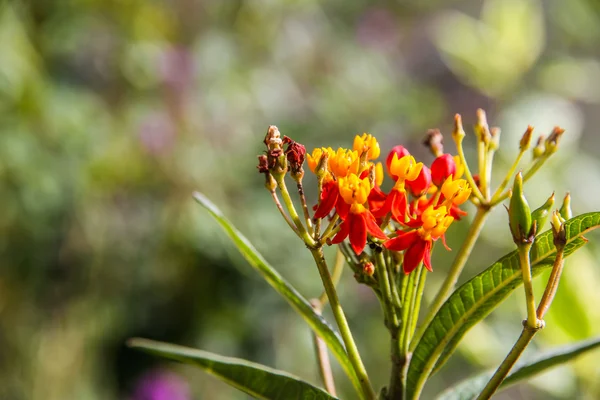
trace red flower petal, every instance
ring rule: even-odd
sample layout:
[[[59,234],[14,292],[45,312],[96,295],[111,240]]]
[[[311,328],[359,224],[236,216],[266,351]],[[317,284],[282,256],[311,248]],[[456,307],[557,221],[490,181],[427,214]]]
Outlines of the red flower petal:
[[[427,247],[428,242],[423,240],[419,238],[405,251],[404,256],[403,267],[405,274],[410,274],[413,270],[417,268],[419,264],[423,261]]]
[[[392,196],[391,207],[390,209],[392,214],[393,219],[397,222],[403,224],[405,223],[405,217],[407,210],[407,205],[408,207],[407,201],[406,194],[402,192],[393,189],[389,196]]]
[[[371,191],[368,197],[368,202],[370,211],[371,210],[377,210],[381,208],[385,203],[387,196],[380,188],[376,186]]]
[[[364,214],[359,214],[349,213],[347,221],[350,227],[349,237],[351,246],[357,255],[361,254],[366,244],[367,238],[367,230],[366,223],[364,218]]]
[[[348,221],[343,221],[341,225],[340,224],[340,229],[336,235],[332,238],[331,242],[334,244],[338,244],[342,242],[346,237],[348,237],[350,229],[350,225]]]
[[[321,198],[314,216],[315,219],[319,219],[323,218],[329,214],[335,205],[339,196],[339,192],[337,184],[335,181],[330,181],[323,186],[323,189],[321,194]]]
[[[337,214],[339,215],[342,220],[346,220],[347,217],[349,213],[351,207],[350,204],[346,203],[342,197],[340,196],[339,195],[335,206]]]
[[[384,244],[385,247],[391,250],[396,251],[401,251],[405,250],[413,244],[418,238],[418,232],[415,230],[407,232],[400,232],[398,237],[387,240]]]
[[[364,213],[364,219],[366,224],[366,228],[369,234],[370,234],[374,237],[384,240],[388,238],[387,237],[386,234],[382,231],[376,222],[375,219],[369,211],[368,211]]]
[[[432,270],[431,259],[431,253],[432,245],[430,241],[427,241],[426,244],[423,260],[423,263],[427,269],[431,272],[434,270]]]

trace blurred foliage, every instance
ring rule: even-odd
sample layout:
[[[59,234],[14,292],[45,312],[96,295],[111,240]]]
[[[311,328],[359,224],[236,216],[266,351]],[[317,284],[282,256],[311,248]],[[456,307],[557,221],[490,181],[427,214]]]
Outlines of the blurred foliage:
[[[572,192],[575,213],[598,209],[600,194],[599,136],[600,6],[593,0],[463,1],[355,1],[191,0],[152,1],[48,0],[0,1],[0,342],[0,399],[119,399],[135,397],[137,383],[166,369],[170,380],[174,371],[195,398],[244,399],[243,395],[188,368],[161,363],[123,348],[126,337],[141,336],[183,344],[269,364],[317,382],[310,336],[300,319],[254,275],[217,227],[191,200],[191,190],[204,191],[306,297],[320,294],[318,275],[307,253],[279,217],[254,167],[269,123],[308,147],[349,144],[356,133],[375,133],[386,150],[400,142],[424,160],[431,161],[420,142],[426,129],[437,126],[448,133],[454,112],[462,113],[466,123],[473,123],[476,107],[487,108],[490,122],[503,128],[497,171],[512,163],[518,140],[528,123],[547,134],[555,123],[567,129],[563,149],[525,189],[532,205],[542,204],[552,190]],[[546,329],[535,342],[539,345],[558,344],[600,333],[598,298],[600,248],[592,242],[570,260]],[[466,337],[459,354],[431,381],[426,397],[481,367],[496,366],[517,336],[524,310],[518,293]],[[341,285],[342,299],[376,385],[384,385],[388,362],[386,342],[374,339],[385,334],[377,302],[346,273]],[[599,368],[592,355],[501,394],[498,398],[599,398]],[[504,210],[496,210],[465,272],[465,279],[511,248]],[[431,298],[452,256],[440,251],[435,256],[436,271],[430,276],[427,297]],[[447,241],[455,248],[466,232],[466,223],[454,228]],[[348,383],[340,378],[342,398],[350,398]]]

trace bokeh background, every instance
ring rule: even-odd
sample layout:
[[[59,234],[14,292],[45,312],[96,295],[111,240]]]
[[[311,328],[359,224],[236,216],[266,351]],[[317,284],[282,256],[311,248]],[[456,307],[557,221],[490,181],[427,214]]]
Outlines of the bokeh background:
[[[557,124],[567,129],[559,154],[526,187],[532,206],[540,205],[555,189],[558,197],[571,190],[575,214],[600,209],[600,139],[600,4],[593,0],[380,1],[266,0],[18,0],[0,2],[0,398],[9,400],[108,399],[247,399],[244,395],[195,369],[166,362],[128,350],[123,343],[132,335],[164,340],[264,363],[318,382],[310,335],[300,318],[251,270],[210,217],[191,200],[192,190],[199,190],[212,199],[253,243],[307,298],[320,295],[319,277],[306,251],[280,218],[255,167],[268,124],[308,147],[349,145],[356,133],[375,133],[385,151],[401,143],[427,163],[433,158],[421,144],[426,129],[437,127],[449,135],[454,113],[462,113],[466,126],[472,126],[478,106],[487,109],[490,123],[502,127],[501,149],[497,154],[496,183],[516,155],[519,138],[529,123],[545,135]],[[559,293],[534,347],[547,347],[600,334],[600,250],[597,233],[587,246],[569,259]],[[467,336],[445,368],[432,379],[423,398],[430,398],[452,383],[498,363],[518,336],[524,310],[519,290]],[[376,298],[346,273],[340,286],[342,300],[375,385],[385,385],[389,366],[386,335]],[[498,395],[498,399],[596,399],[600,397],[600,354],[596,352]],[[499,208],[492,216],[464,274],[467,279],[512,248],[504,210]],[[430,300],[454,256],[438,248],[426,295]],[[467,222],[453,225],[448,240],[456,249],[466,231]],[[335,366],[341,398],[354,399],[349,383]],[[308,196],[315,201],[314,180],[307,180]]]

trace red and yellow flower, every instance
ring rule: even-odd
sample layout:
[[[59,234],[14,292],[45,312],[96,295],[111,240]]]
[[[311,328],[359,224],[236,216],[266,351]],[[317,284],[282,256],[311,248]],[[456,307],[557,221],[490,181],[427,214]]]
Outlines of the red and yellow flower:
[[[375,218],[365,206],[372,187],[368,177],[361,179],[355,174],[351,174],[346,177],[338,179],[339,194],[344,203],[336,207],[338,214],[343,221],[340,226],[340,230],[332,240],[332,244],[340,243],[348,237],[352,248],[357,255],[361,253],[366,245],[367,239],[367,234],[379,239],[385,240],[387,237],[377,224]]]

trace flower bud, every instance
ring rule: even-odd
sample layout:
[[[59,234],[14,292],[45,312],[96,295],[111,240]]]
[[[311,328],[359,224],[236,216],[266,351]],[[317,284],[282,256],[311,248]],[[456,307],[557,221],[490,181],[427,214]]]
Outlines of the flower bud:
[[[460,114],[456,114],[454,119],[455,121],[454,128],[452,134],[452,136],[456,143],[461,143],[463,139],[466,135],[462,124],[462,119]]]
[[[265,174],[265,188],[271,192],[274,192],[277,188],[277,183],[275,179],[270,172],[267,171]]]
[[[363,273],[368,276],[373,276],[375,271],[375,267],[373,263],[369,262],[366,262],[363,266]]]
[[[481,141],[486,144],[490,143],[491,137],[489,128],[485,111],[482,109],[477,109],[477,122],[474,129],[476,137]]]
[[[518,246],[532,241],[532,220],[531,211],[523,192],[523,181],[521,172],[519,172],[515,178],[508,210],[509,218],[509,224],[514,241]]]
[[[549,136],[546,140],[545,147],[545,154],[550,155],[556,152],[558,149],[559,142],[561,137],[565,130],[557,126],[553,130]]]
[[[526,151],[530,146],[532,139],[532,134],[534,129],[530,124],[527,128],[520,141],[519,148],[522,152]]]
[[[572,218],[571,201],[571,197],[569,192],[567,192],[564,198],[563,203],[559,211],[561,217],[567,220]]]
[[[398,145],[393,148],[392,149],[389,153],[386,159],[386,164],[387,170],[389,174],[394,180],[398,180],[398,177],[391,173],[390,166],[391,166],[394,155],[395,154],[396,154],[398,159],[402,159],[405,155],[406,156],[411,154],[402,145]]]
[[[554,244],[557,249],[565,248],[564,247],[566,244],[566,233],[564,225],[565,221],[558,210],[555,210],[553,214],[552,213],[551,223],[553,234]]]
[[[436,158],[433,162],[431,166],[431,177],[432,181],[436,186],[440,187],[448,177],[456,173],[456,164],[453,157],[449,154],[446,153]]]
[[[431,173],[427,166],[423,165],[422,169],[416,179],[412,181],[406,181],[405,184],[410,193],[415,197],[420,197],[427,192],[432,182]]]
[[[329,154],[328,152],[323,152],[320,156],[319,160],[315,168],[314,172],[317,177],[319,181],[323,179],[328,172],[328,168]]]
[[[499,142],[501,131],[499,127],[492,127],[490,130],[491,139],[489,148],[493,151],[497,150],[499,147]]]
[[[258,158],[259,162],[257,167],[259,172],[260,173],[268,173],[270,168],[269,163],[268,157],[267,156],[263,154],[264,155],[259,155]]]
[[[423,143],[427,148],[429,148],[433,155],[437,157],[443,154],[443,136],[438,129],[431,129],[427,131],[426,137]]]
[[[535,160],[543,155],[544,155],[546,149],[545,142],[545,137],[544,135],[540,135],[537,142],[536,146],[534,147],[532,151],[533,155],[533,160]]]
[[[533,226],[535,226],[535,233],[540,232],[543,228],[546,222],[548,217],[550,214],[550,210],[553,206],[555,202],[555,196],[553,192],[552,194],[544,204],[540,207],[533,211],[531,215],[533,223]]]

